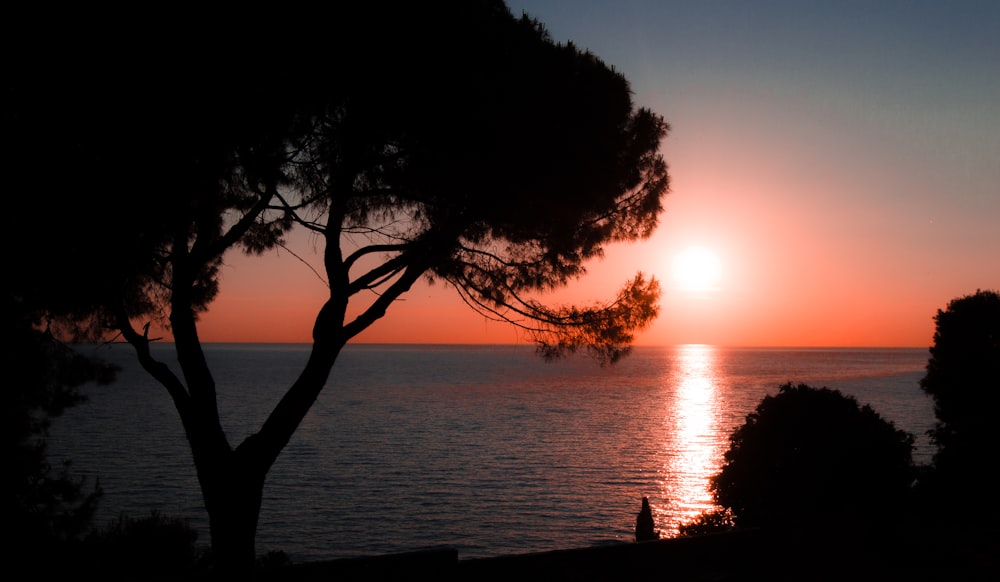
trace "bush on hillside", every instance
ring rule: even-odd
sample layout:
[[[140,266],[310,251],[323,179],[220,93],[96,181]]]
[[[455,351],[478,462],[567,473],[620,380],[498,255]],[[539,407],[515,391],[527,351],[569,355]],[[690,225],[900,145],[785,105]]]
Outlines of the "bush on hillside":
[[[717,504],[731,512],[734,524],[741,527],[783,527],[793,529],[816,526],[827,528],[858,530],[868,526],[889,523],[897,519],[907,500],[914,476],[912,460],[913,436],[896,428],[868,406],[860,406],[856,400],[835,390],[788,383],[780,387],[776,395],[765,397],[731,437],[723,468],[711,481],[710,486]]]

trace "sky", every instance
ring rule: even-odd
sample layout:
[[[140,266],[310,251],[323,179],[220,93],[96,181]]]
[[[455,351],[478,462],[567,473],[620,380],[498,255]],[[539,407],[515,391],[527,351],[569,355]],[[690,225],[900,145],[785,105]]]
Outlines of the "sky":
[[[609,299],[638,270],[656,277],[664,287],[658,320],[636,336],[635,345],[713,344],[723,346],[931,346],[935,314],[953,299],[984,289],[1000,290],[1000,1],[816,1],[508,0],[516,16],[524,12],[542,22],[554,40],[589,50],[630,80],[636,105],[655,110],[672,126],[661,150],[670,168],[671,186],[657,230],[649,240],[607,248],[606,258],[588,265],[589,273],[554,300],[588,302]],[[228,256],[219,297],[200,323],[203,341],[306,342],[326,291],[321,279],[286,250],[262,259]],[[514,329],[474,314],[447,286],[419,284],[355,342],[470,343],[527,343]],[[303,237],[292,249],[310,264],[320,265],[313,243]],[[675,272],[693,247],[701,252],[682,278]]]

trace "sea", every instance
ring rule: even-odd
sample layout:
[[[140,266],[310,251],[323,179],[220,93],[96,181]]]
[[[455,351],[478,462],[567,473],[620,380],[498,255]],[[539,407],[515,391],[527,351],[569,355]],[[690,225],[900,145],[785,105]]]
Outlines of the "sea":
[[[934,424],[933,401],[918,388],[929,356],[927,348],[737,348],[696,345],[637,347],[622,362],[604,367],[583,355],[545,363],[530,345],[351,345],[344,349],[322,394],[267,476],[257,538],[257,554],[281,550],[295,563],[452,547],[464,559],[632,542],[641,499],[648,496],[661,537],[677,536],[678,526],[713,508],[708,479],[719,471],[730,437],[763,398],[788,382],[837,389],[916,437],[915,461],[929,463],[933,450],[925,434]],[[116,363],[123,368],[115,384],[81,388],[89,399],[53,421],[49,445],[50,461],[71,460],[71,473],[99,483],[104,493],[94,523],[99,526],[120,516],[145,517],[154,512],[185,520],[199,532],[199,545],[209,544],[207,520],[190,452],[168,393],[139,367],[128,345],[81,346],[81,350]],[[216,380],[223,425],[233,446],[255,431],[307,361],[308,344],[206,344],[206,354]],[[171,344],[156,344],[153,353],[176,369]]]

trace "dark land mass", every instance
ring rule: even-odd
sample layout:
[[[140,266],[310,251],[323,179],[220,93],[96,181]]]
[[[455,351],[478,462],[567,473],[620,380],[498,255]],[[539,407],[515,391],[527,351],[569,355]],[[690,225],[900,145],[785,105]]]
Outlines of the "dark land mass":
[[[874,543],[841,537],[835,540],[826,535],[778,536],[757,531],[732,532],[645,542],[542,552],[490,558],[460,559],[456,550],[446,548],[394,555],[345,559],[288,566],[260,572],[259,580],[272,582],[333,580],[360,581],[442,580],[449,581],[512,580],[520,582],[533,580],[574,581],[635,580],[646,579],[682,582],[767,580],[774,581],[827,580],[863,581],[867,580],[919,582],[999,579],[1000,545],[995,533],[930,532],[918,528]]]

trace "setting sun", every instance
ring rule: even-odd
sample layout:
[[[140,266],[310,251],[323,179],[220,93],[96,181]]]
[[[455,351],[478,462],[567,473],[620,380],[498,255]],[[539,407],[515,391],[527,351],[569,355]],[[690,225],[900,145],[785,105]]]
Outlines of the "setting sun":
[[[702,247],[691,247],[684,250],[675,257],[672,270],[674,282],[679,289],[691,291],[710,291],[716,289],[722,277],[722,265],[717,254],[708,248]]]

